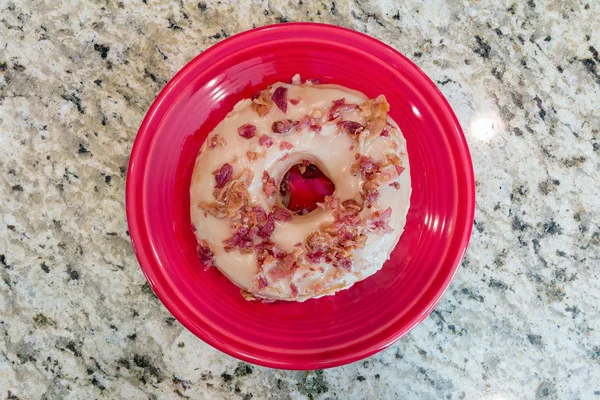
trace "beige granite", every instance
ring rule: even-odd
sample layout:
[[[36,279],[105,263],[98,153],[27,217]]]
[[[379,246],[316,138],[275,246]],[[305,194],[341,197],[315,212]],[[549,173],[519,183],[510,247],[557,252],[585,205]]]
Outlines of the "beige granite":
[[[309,2],[276,0],[250,3],[143,0],[95,0],[49,1],[3,0],[0,9],[0,398],[18,399],[226,399],[554,399],[600,399],[600,157],[600,32],[600,5],[594,1],[441,1]],[[454,108],[465,130],[472,153],[477,182],[476,224],[467,258],[435,311],[403,340],[367,360],[331,370],[300,372],[280,371],[246,365],[207,346],[177,323],[152,293],[136,261],[127,232],[124,199],[125,171],[131,146],[144,113],[165,83],[189,60],[219,40],[257,25],[299,20],[326,22],[359,30],[388,43],[416,62],[437,84]]]

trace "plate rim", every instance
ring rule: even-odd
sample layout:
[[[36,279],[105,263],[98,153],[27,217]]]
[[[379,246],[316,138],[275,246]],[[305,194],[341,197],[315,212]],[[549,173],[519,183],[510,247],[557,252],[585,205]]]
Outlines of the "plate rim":
[[[428,316],[438,304],[454,277],[467,250],[472,233],[476,199],[474,172],[471,155],[466,138],[456,115],[445,97],[431,79],[413,62],[394,48],[366,34],[346,28],[328,24],[305,22],[294,22],[268,25],[248,30],[229,37],[208,48],[184,65],[165,86],[159,93],[146,113],[134,140],[127,169],[125,193],[127,222],[131,241],[139,266],[147,280],[161,302],[180,323],[197,337],[211,346],[235,358],[258,365],[274,368],[298,370],[331,368],[344,365],[370,356],[388,347],[405,336]],[[419,75],[441,102],[443,112],[454,127],[458,145],[463,153],[465,179],[468,184],[465,189],[464,218],[466,229],[456,234],[462,234],[459,248],[451,262],[452,267],[428,305],[403,328],[374,344],[357,351],[326,360],[288,361],[253,356],[221,340],[198,330],[181,309],[165,292],[160,282],[154,279],[156,273],[143,265],[156,264],[155,258],[151,256],[152,248],[143,219],[138,217],[141,207],[136,200],[140,200],[141,194],[135,190],[144,180],[133,180],[139,173],[143,178],[143,168],[140,172],[136,162],[145,147],[149,146],[153,136],[149,128],[155,121],[156,114],[165,99],[184,77],[193,70],[195,65],[205,59],[210,59],[211,55],[223,47],[252,35],[259,35],[266,31],[279,30],[300,32],[305,29],[314,30],[335,31],[362,40],[366,40],[392,53],[394,57],[398,57],[412,72]]]

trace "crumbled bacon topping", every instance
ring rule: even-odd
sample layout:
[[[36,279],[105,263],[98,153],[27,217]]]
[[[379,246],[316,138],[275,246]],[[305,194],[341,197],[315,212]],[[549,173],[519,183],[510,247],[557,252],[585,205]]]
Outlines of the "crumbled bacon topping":
[[[226,209],[226,214],[228,218],[233,216],[243,207],[249,204],[250,200],[250,196],[248,192],[246,183],[241,181],[235,181],[231,186],[228,191],[226,195],[225,203]]]
[[[254,137],[256,133],[256,129],[257,129],[255,125],[247,123],[240,126],[237,131],[238,131],[239,136],[244,137],[242,138],[250,139]]]
[[[301,132],[303,129],[308,128],[313,131],[317,133],[321,131],[322,127],[321,126],[321,122],[320,118],[312,117],[308,115],[304,115],[298,123],[295,128],[297,132]]]
[[[206,240],[200,240],[197,247],[197,252],[200,259],[201,263],[205,265],[206,267],[207,268],[214,265],[213,254]]]
[[[272,212],[275,220],[278,221],[284,221],[282,222],[290,221],[292,218],[292,213],[287,210],[283,208],[276,206],[274,206]]]
[[[346,213],[348,212],[355,213],[362,211],[363,207],[362,205],[358,203],[355,199],[346,199],[348,200],[344,200],[341,204],[342,210],[345,214]]]
[[[298,288],[294,283],[290,283],[290,289],[294,298],[297,298],[298,296]]]
[[[272,131],[277,134],[283,134],[288,132],[299,122],[289,119],[285,119],[287,120],[282,120],[273,122],[272,127]]]
[[[251,151],[247,151],[246,156],[247,154],[247,159],[250,161],[255,161],[266,156],[265,152],[257,153],[259,152]]]
[[[268,214],[267,219],[265,223],[260,229],[258,233],[259,236],[263,239],[268,240],[275,229],[274,218],[272,213]]]
[[[389,221],[393,210],[389,207],[383,212],[375,211],[365,221],[365,227],[368,231],[380,234],[390,233],[394,231],[389,225]]]
[[[309,160],[305,159],[303,159],[301,164],[298,164],[298,168],[300,172],[300,174],[304,175],[307,169],[307,168],[311,163]],[[309,178],[311,177],[307,177],[305,178]]]
[[[296,253],[292,252],[288,253],[281,259],[279,261],[275,267],[269,270],[269,274],[274,280],[279,280],[290,277],[298,267],[297,263],[296,263],[298,256]]]
[[[384,95],[380,95],[376,98],[365,101],[360,107],[360,114],[366,121],[366,127],[370,132],[373,137],[379,136],[386,127],[387,123],[387,114],[389,110],[389,105]]]
[[[258,206],[254,206],[251,210],[257,222],[262,223],[266,223],[268,218],[267,214],[262,207]]]
[[[295,106],[296,105],[298,105],[300,101],[300,99],[290,99],[290,103]]]
[[[280,86],[280,87],[276,88],[273,94],[271,99],[280,110],[284,113],[286,113],[288,104],[287,103],[287,95],[288,89]]]
[[[343,113],[349,111],[356,110],[360,107],[356,104],[350,103],[345,103],[345,97],[338,100],[334,100],[330,109],[328,116],[328,120],[331,121],[341,117]]]
[[[340,121],[337,125],[339,131],[353,136],[359,135],[364,129],[364,126],[357,122],[351,121]]]
[[[224,247],[226,251],[230,251],[237,249],[243,252],[250,252],[255,246],[260,246],[261,240],[268,241],[275,228],[274,219],[272,214],[267,215],[263,209],[258,206],[251,207],[243,206],[230,221],[230,229],[234,232],[232,236],[224,241]],[[255,244],[257,239],[260,244]]]
[[[219,134],[214,134],[208,141],[208,145],[210,149],[214,149],[218,146],[222,147],[226,145],[226,140],[218,135]]]
[[[253,109],[259,116],[263,117],[267,115],[270,111],[272,109],[273,103],[271,99],[271,93],[267,90],[262,90],[252,96],[252,103],[251,105]]]
[[[255,250],[257,251],[257,257],[259,265],[263,265],[267,262],[271,261],[276,261],[282,259],[286,255],[275,243],[268,241],[264,241],[255,246]]]
[[[390,185],[397,179],[404,170],[400,157],[394,154],[388,154],[386,157],[386,162],[382,162],[374,161],[371,157],[358,154],[356,154],[357,161],[351,167],[351,172],[355,175],[360,172],[362,178],[366,180],[363,184],[362,189],[362,197],[369,207],[378,199],[380,194],[378,190],[382,186],[387,184]]]
[[[235,232],[233,236],[223,241],[225,251],[229,252],[235,249],[243,250],[244,249],[248,250],[252,248],[254,244],[254,238],[258,235],[259,228],[256,226],[249,228],[245,226],[242,226]]]
[[[232,176],[233,169],[231,165],[227,163],[225,163],[220,169],[213,172],[215,176],[216,183],[215,188],[221,188],[225,186],[231,179],[231,174]]]
[[[389,185],[393,187],[397,190],[400,190],[401,186],[399,182],[394,182]]]
[[[388,137],[390,136],[389,131],[387,128],[385,129],[381,132],[380,136],[384,137]]]
[[[263,171],[262,184],[262,188],[264,193],[267,198],[269,198],[273,196],[277,193],[278,189],[274,179],[269,175],[267,171]]]
[[[377,201],[380,195],[379,191],[375,189],[364,189],[363,192],[364,200],[367,204],[370,209],[371,205]]]
[[[257,285],[259,290],[261,290],[268,286],[268,282],[266,278],[264,276],[260,275],[259,274],[257,281],[258,285]]]
[[[279,147],[281,151],[292,149],[294,147],[292,143],[285,141],[284,141],[280,143]]]
[[[273,143],[273,142],[272,138],[268,135],[267,134],[263,134],[260,138],[259,140],[259,144],[268,148],[272,147]]]
[[[197,207],[209,213],[213,216],[219,219],[225,218],[226,214],[225,205],[221,203],[217,202],[200,202]]]
[[[399,176],[402,172],[406,169],[402,166],[402,162],[399,156],[398,156],[394,154],[388,154],[386,157],[389,162],[393,164]]]
[[[351,167],[351,173],[355,175],[360,171],[362,179],[369,179],[373,174],[379,170],[381,163],[377,162],[371,157],[357,154],[357,161]]]

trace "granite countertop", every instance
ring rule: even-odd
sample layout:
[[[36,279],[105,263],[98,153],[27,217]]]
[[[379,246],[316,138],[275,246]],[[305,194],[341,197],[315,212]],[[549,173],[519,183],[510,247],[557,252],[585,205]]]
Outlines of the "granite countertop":
[[[456,3],[409,1],[400,6],[391,2],[318,2],[277,0],[249,3],[141,0],[121,1],[47,1],[7,0],[0,4],[0,383],[0,398],[18,399],[111,398],[144,399],[208,398],[339,399],[395,398],[426,399],[600,399],[600,186],[598,182],[600,163],[600,5],[592,0],[539,1],[484,1]],[[127,231],[124,198],[125,175],[130,149],[143,116],[160,89],[190,59],[219,40],[257,25],[299,20],[332,23],[361,31],[388,43],[413,60],[437,83],[460,119],[472,152],[477,188],[477,208],[471,246],[455,279],[434,312],[405,338],[384,351],[361,362],[331,370],[300,372],[281,371],[248,365],[212,349],[183,328],[154,296],[136,261]]]

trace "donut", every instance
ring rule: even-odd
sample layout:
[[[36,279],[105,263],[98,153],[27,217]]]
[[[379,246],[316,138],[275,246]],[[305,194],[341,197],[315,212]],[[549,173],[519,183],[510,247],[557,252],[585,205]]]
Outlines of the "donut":
[[[192,227],[198,242],[198,256],[206,268],[214,266],[239,288],[246,299],[268,301],[282,300],[300,301],[334,294],[376,273],[390,256],[403,231],[410,202],[411,186],[409,164],[405,141],[398,126],[388,115],[389,106],[383,94],[370,99],[361,93],[341,86],[301,80],[296,75],[290,83],[278,82],[238,103],[207,137],[195,162],[190,188],[190,210]],[[322,199],[314,209],[289,209],[289,173],[293,169],[303,174],[319,172],[333,183],[333,192]]]

